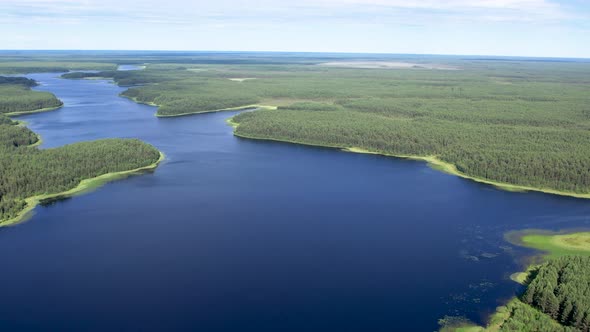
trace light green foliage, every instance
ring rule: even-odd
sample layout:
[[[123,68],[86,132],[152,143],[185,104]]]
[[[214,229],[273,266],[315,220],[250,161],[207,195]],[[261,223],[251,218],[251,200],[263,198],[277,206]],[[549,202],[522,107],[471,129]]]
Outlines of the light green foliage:
[[[577,331],[577,329],[561,325],[550,317],[550,316],[528,305],[517,299],[515,299],[509,303],[506,307],[499,309],[498,314],[499,316],[492,320],[489,327],[484,331],[493,332],[491,331],[508,332],[512,332],[516,331],[523,332],[539,332],[543,331],[550,332],[560,332]]]
[[[48,60],[50,61],[30,60],[12,59],[0,58],[0,74],[19,74],[45,72],[64,72],[72,70],[111,70],[116,68],[116,65],[111,63],[89,62],[73,62],[65,60],[63,61]]]
[[[490,321],[485,328],[461,319],[452,317],[443,319],[438,322],[442,325],[441,332],[539,332],[575,332],[580,330],[571,327],[562,325],[555,321],[550,316],[527,304],[516,298],[504,306],[497,308],[496,312],[490,319]]]
[[[539,234],[532,232],[533,233],[523,235],[520,242],[524,245],[547,252],[551,256],[555,257],[569,255],[577,255],[590,256],[590,232],[581,232],[565,234],[548,234],[545,232]]]

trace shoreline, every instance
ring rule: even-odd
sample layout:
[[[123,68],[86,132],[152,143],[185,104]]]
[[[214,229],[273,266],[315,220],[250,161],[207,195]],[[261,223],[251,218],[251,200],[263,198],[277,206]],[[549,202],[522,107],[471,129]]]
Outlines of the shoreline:
[[[158,114],[158,110],[156,110],[155,116],[159,118],[168,118],[186,116],[200,114],[213,113],[227,111],[241,111],[249,109],[274,110],[278,108],[275,106],[251,104],[253,105],[247,105],[239,106],[228,108],[221,109],[200,111],[188,112],[176,114]],[[136,103],[156,107],[159,109],[162,106],[153,102],[144,102],[140,101],[135,97],[126,96],[122,92],[119,96],[130,100]]]
[[[131,176],[146,171],[156,169],[165,158],[164,152],[159,151],[160,156],[158,160],[150,165],[144,166],[130,170],[107,173],[95,177],[82,180],[76,187],[62,192],[51,194],[44,194],[32,196],[25,199],[26,207],[22,210],[13,218],[5,220],[0,220],[0,228],[3,227],[14,226],[27,220],[31,215],[31,213],[35,207],[44,201],[48,200],[57,199],[57,200],[75,196],[97,188],[105,184],[121,178]]]
[[[512,245],[533,249],[538,253],[529,257],[529,262],[524,271],[516,272],[510,275],[511,280],[523,286],[527,287],[537,275],[543,264],[554,258],[570,256],[590,256],[590,231],[586,230],[576,229],[562,230],[557,232],[539,229],[524,229],[526,230],[512,231],[505,233],[505,240]],[[456,324],[451,324],[444,326],[439,330],[442,332],[485,332],[496,331],[509,317],[506,310],[514,304],[518,303],[533,307],[529,304],[525,303],[520,300],[520,295],[515,295],[505,304],[496,308],[495,312],[490,315],[485,326],[481,326],[469,321],[461,321]],[[571,241],[578,238],[577,242]]]
[[[484,184],[490,185],[498,189],[511,192],[534,192],[583,199],[590,199],[590,193],[578,193],[558,190],[547,188],[534,187],[507,183],[490,180],[460,172],[455,165],[444,161],[433,155],[429,156],[409,155],[399,155],[382,152],[368,150],[363,148],[321,144],[316,144],[297,141],[258,137],[241,134],[237,134],[235,130],[240,124],[234,121],[232,116],[225,122],[234,128],[234,136],[250,139],[263,140],[295,144],[319,147],[339,149],[346,152],[378,155],[403,159],[422,161],[426,162],[430,167],[436,170],[465,179]],[[189,112],[171,115],[161,115],[156,112],[155,116],[161,118],[166,118],[225,111],[236,111],[254,108],[260,110],[276,110],[278,106],[262,105],[258,105],[254,104],[223,109],[205,111]],[[134,97],[125,96],[121,94],[121,96],[129,99],[137,103],[158,107],[161,106],[151,102],[140,102]]]
[[[0,220],[0,228],[5,227],[14,226],[27,220],[36,206],[47,200],[67,198],[95,189],[109,182],[125,177],[131,176],[145,171],[154,170],[166,158],[162,151],[158,150],[159,154],[158,160],[149,165],[129,170],[124,171],[107,173],[91,178],[81,180],[77,186],[71,189],[62,192],[51,194],[44,194],[28,197],[24,199],[26,205],[24,209],[18,212],[16,216],[10,219]],[[64,103],[60,100],[61,106],[45,108],[35,110],[3,113],[8,117],[32,114],[57,110],[63,107]],[[40,146],[43,142],[41,135],[34,133],[37,137],[38,141],[26,147],[33,148]],[[26,121],[20,120],[16,120],[21,126],[26,126]]]
[[[228,108],[212,110],[200,111],[190,112],[177,114],[165,115],[160,114],[156,113],[156,117],[163,118],[176,117],[192,115],[198,114],[213,113],[227,111],[242,111],[250,109],[263,110],[275,110],[276,108],[275,106],[259,105],[254,104],[252,105],[240,106]],[[155,104],[151,106],[160,106]]]
[[[586,228],[576,228],[572,229],[563,229],[559,231],[555,231],[540,229],[527,229],[516,231],[512,231],[505,234],[505,240],[511,244],[535,250],[540,252],[539,258],[541,261],[549,258],[572,255],[590,256],[590,231]]]
[[[61,104],[61,105],[58,106],[45,108],[27,111],[22,111],[6,113],[2,114],[6,116],[9,117],[24,115],[46,112],[57,110],[63,107],[65,105],[60,100]]]
[[[432,168],[439,171],[465,179],[480,183],[486,184],[505,191],[516,192],[537,192],[542,193],[582,199],[590,199],[590,193],[583,194],[546,188],[540,188],[499,182],[469,175],[459,171],[455,165],[444,161],[435,156],[403,155],[399,155],[369,150],[356,147],[348,147],[335,145],[317,144],[288,140],[258,137],[241,134],[237,134],[235,130],[240,124],[234,121],[232,117],[226,120],[226,123],[234,128],[234,136],[250,139],[262,140],[296,144],[310,146],[339,149],[345,152],[367,154],[377,155],[402,159],[421,161],[425,162]]]

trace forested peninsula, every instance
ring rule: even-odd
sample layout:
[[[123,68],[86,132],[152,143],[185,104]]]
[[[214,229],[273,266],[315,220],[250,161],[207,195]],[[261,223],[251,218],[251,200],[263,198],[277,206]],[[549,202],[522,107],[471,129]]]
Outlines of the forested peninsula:
[[[590,63],[521,62],[515,61],[457,62],[447,64],[458,70],[332,68],[317,63],[269,64],[153,64],[140,71],[107,71],[96,73],[66,73],[65,78],[110,77],[122,86],[133,86],[121,94],[138,102],[158,106],[157,116],[177,116],[214,111],[242,109],[258,105],[269,105],[262,110],[240,114],[233,119],[237,136],[348,149],[352,151],[423,159],[448,172],[509,190],[532,190],[590,199],[590,114],[587,107],[590,102]]]
[[[0,114],[9,115],[14,115],[30,113],[53,110],[62,106],[62,102],[52,94],[47,92],[32,91],[31,88],[37,85],[36,81],[22,77],[8,77],[0,76]]]
[[[526,272],[520,273],[516,281],[525,284],[526,289],[506,305],[498,308],[496,312],[490,319],[487,327],[479,327],[455,318],[447,318],[440,320],[443,327],[441,331],[470,332],[517,331],[590,331],[590,232],[552,233],[544,231],[526,230],[517,232],[511,232],[507,234],[508,240],[518,245],[534,248],[544,252],[543,256],[535,258],[545,261],[540,264],[534,264],[529,267]]]
[[[154,147],[135,139],[107,139],[89,142],[83,142],[50,149],[39,149],[35,147],[40,138],[33,132],[21,124],[0,113],[0,226],[4,226],[22,221],[26,217],[26,213],[39,203],[45,200],[68,196],[134,172],[155,168],[164,156]],[[53,94],[29,90],[36,82],[24,78],[1,78],[0,83],[0,93],[5,93],[0,100],[1,113],[10,114],[29,113],[54,106],[61,106],[61,102]]]
[[[590,257],[578,256],[565,256],[558,258],[552,259],[530,271],[530,276],[526,290],[518,297],[513,299],[506,305],[498,308],[486,327],[480,327],[464,322],[452,322],[454,319],[446,318],[441,320],[441,324],[450,323],[442,328],[441,332],[505,332],[520,331],[524,332],[545,331],[558,331],[569,332],[590,331]]]

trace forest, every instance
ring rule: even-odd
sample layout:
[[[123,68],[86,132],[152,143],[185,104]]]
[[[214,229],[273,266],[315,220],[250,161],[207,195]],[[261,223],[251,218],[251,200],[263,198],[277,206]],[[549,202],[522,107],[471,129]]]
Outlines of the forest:
[[[24,77],[10,77],[0,76],[0,85],[10,84],[17,85],[22,85],[26,87],[33,87],[38,85],[38,84],[35,80]]]
[[[62,106],[62,102],[52,94],[47,92],[32,91],[30,88],[38,84],[33,80],[22,77],[6,77],[0,76],[0,114],[22,112],[22,113],[38,111],[38,110],[56,108]]]
[[[559,331],[568,332],[581,331],[585,332],[590,331],[590,257],[570,255],[550,259],[531,271],[527,288],[521,296],[512,300],[505,306],[499,307],[485,328],[471,325],[460,321],[454,325],[443,326],[441,331],[472,332],[510,332],[514,331],[527,332],[545,331],[550,332]],[[444,325],[449,319],[444,319],[440,321]]]
[[[566,326],[570,326],[583,331],[590,331],[590,257],[580,256],[567,256],[553,259],[542,265],[536,276],[528,286],[526,291],[522,297],[522,301],[536,308]]]
[[[19,125],[4,116],[0,115],[0,221],[14,218],[26,205],[25,198],[37,195],[59,193],[76,187],[82,180],[113,172],[130,170],[150,165],[156,162],[160,156],[159,151],[150,145],[134,139],[107,139],[98,141],[77,143],[53,149],[39,149],[28,146],[38,141],[38,137],[27,128]]]
[[[158,105],[157,116],[182,115],[257,105],[278,106],[278,110],[264,110],[239,114],[233,121],[239,124],[235,132],[238,136],[344,148],[352,147],[389,155],[433,157],[452,165],[462,174],[487,181],[573,195],[590,195],[590,72],[590,64],[582,62],[521,62],[515,61],[469,61],[451,62],[458,70],[401,69],[389,70],[334,68],[315,63],[222,64],[154,63],[144,70],[123,72],[109,71],[88,74],[70,73],[64,77],[102,76],[111,77],[121,86],[132,86],[122,94],[142,103]]]
[[[27,205],[26,198],[38,195],[55,194],[74,188],[83,180],[110,173],[131,170],[151,165],[160,159],[160,152],[152,146],[135,139],[110,139],[88,142],[83,142],[50,149],[41,149],[31,146],[39,141],[39,137],[20,123],[0,114],[0,222],[15,218]],[[52,94],[30,90],[29,86],[34,86],[36,82],[23,78],[8,78],[5,84],[0,84],[0,113],[20,112],[61,105],[60,101]]]
[[[27,59],[21,56],[12,58],[4,56],[0,60],[0,74],[24,74],[28,73],[55,72],[66,72],[72,70],[111,70],[116,69],[116,65],[112,63],[94,62],[85,60],[77,62],[66,59],[61,59],[60,61],[39,59],[38,57],[31,59]]]

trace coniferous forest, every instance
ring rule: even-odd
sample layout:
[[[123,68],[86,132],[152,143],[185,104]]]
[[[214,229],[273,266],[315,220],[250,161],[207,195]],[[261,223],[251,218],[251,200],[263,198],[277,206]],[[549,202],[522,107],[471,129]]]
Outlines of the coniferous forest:
[[[455,321],[448,317],[439,321],[443,326],[441,332],[461,331],[484,332],[536,332],[540,331],[555,332],[586,332],[590,330],[590,257],[584,256],[569,255],[550,259],[544,263],[529,270],[528,284],[524,293],[508,302],[505,306],[499,307],[485,328],[472,325],[459,319]]]
[[[83,180],[109,173],[131,170],[153,164],[160,158],[159,151],[150,145],[134,139],[108,139],[90,142],[83,142],[52,149],[41,149],[31,146],[39,141],[39,137],[29,129],[5,116],[0,113],[0,222],[14,218],[27,206],[25,199],[32,196],[59,193],[74,188]],[[34,81],[23,78],[7,78],[4,84],[0,84],[0,93],[4,93],[0,99],[0,110],[5,113],[27,111],[32,111],[54,105],[58,106],[62,104],[54,95],[30,90],[29,87],[35,85]]]
[[[552,259],[540,267],[536,276],[530,284],[522,297],[524,302],[538,309],[563,325],[572,327],[582,331],[590,331],[590,257],[574,256],[568,256],[560,258]]]
[[[238,114],[232,120],[236,135],[246,138],[263,139],[341,148],[350,148],[396,156],[434,157],[453,166],[461,173],[480,179],[538,189],[590,196],[590,65],[586,62],[500,61],[450,61],[446,70],[420,68],[381,70],[323,66],[321,61],[300,60],[289,63],[247,60],[232,62],[184,59],[165,62],[160,59],[147,64],[146,70],[115,71],[112,64],[97,64],[94,72],[69,72],[61,76],[66,79],[112,78],[118,85],[129,87],[120,94],[139,102],[158,106],[157,116],[176,116],[254,106],[270,106]],[[51,149],[39,149],[34,146],[40,138],[20,123],[0,114],[0,221],[12,218],[25,208],[27,197],[62,192],[75,187],[83,180],[104,174],[134,169],[155,163],[161,155],[154,147],[134,139],[111,139],[78,143]],[[489,331],[590,331],[590,259],[576,256],[548,260],[536,270],[523,294],[507,304],[491,322]],[[33,91],[36,82],[25,78],[0,77],[0,113],[29,111],[60,106],[61,102],[52,94]],[[13,68],[18,72],[35,71],[37,64]],[[50,65],[62,68],[69,67],[66,63]]]
[[[23,77],[6,77],[0,76],[0,114],[20,112],[31,112],[43,109],[47,109],[56,108],[62,106],[62,102],[52,94],[47,92],[32,91],[30,88],[38,84],[34,81]]]
[[[159,105],[157,116],[181,115],[256,105],[279,106],[277,110],[263,110],[239,114],[233,121],[240,124],[235,131],[239,136],[344,148],[353,147],[384,154],[428,157],[433,156],[456,167],[457,171],[469,176],[493,182],[584,195],[590,195],[590,64],[580,63],[498,61],[494,62],[463,61],[452,64],[457,70],[434,70],[418,69],[384,70],[324,67],[321,63],[267,64],[153,64],[140,71],[88,73],[70,73],[63,77],[111,77],[121,86],[138,85],[127,90],[122,94],[139,102]]]

